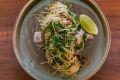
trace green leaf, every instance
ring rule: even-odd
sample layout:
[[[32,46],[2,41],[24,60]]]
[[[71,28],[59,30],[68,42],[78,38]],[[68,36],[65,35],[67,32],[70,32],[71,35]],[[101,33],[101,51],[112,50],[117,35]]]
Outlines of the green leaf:
[[[78,31],[80,31],[81,27],[80,23],[77,28]]]
[[[83,36],[83,40],[86,41],[88,33],[84,32]]]
[[[79,43],[81,44],[75,46],[75,49],[78,50],[84,48],[84,42]]]
[[[80,15],[79,20],[81,25],[85,31],[91,34],[96,35],[98,34],[98,30],[97,26],[93,20],[89,17],[85,15]]]

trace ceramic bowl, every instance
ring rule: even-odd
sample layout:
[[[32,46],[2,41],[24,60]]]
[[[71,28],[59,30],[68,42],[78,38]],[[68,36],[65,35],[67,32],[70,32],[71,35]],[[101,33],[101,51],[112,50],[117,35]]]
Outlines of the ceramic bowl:
[[[40,63],[46,60],[45,55],[42,50],[36,48],[34,43],[33,40],[33,36],[35,31],[39,25],[35,20],[34,15],[36,13],[43,9],[43,8],[51,2],[51,0],[30,0],[24,7],[21,11],[19,15],[15,24],[15,28],[13,36],[13,44],[15,53],[18,60],[20,64],[27,73],[37,80],[84,80],[88,79],[96,73],[100,68],[104,62],[108,54],[109,49],[110,45],[110,39],[111,41],[110,35],[110,31],[108,22],[106,18],[96,3],[92,0],[68,0],[68,4],[72,4],[72,6],[71,10],[77,14],[85,14],[89,16],[94,20],[97,25],[99,33],[94,39],[87,42],[87,47],[85,51],[85,52],[87,56],[87,64],[81,68],[78,72],[75,77],[63,77],[58,73],[54,75],[51,74],[55,71],[48,65],[46,63],[45,65],[41,65]]]

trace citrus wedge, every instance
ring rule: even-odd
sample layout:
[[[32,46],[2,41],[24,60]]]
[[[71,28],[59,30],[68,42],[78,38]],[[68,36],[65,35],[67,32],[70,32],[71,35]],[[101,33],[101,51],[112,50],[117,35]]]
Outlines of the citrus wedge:
[[[80,15],[79,20],[81,25],[85,31],[91,34],[96,35],[98,34],[98,30],[97,26],[93,20],[89,17],[85,15]]]

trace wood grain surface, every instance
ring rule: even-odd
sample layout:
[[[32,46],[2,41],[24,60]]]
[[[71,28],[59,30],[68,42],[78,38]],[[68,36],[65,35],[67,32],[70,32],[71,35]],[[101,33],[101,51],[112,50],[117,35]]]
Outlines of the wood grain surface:
[[[0,0],[0,80],[34,80],[22,69],[17,60],[15,56],[12,44],[12,33],[14,28],[14,24],[18,14],[23,6],[29,1],[27,0]],[[106,15],[109,21],[112,34],[112,41],[110,51],[106,61],[105,62],[101,69],[90,79],[88,80],[120,80],[120,0],[96,0],[96,1]]]

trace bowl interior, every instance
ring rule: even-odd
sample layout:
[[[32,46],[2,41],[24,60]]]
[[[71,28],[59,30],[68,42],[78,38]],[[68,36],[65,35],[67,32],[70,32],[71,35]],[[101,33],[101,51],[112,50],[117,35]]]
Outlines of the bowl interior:
[[[42,65],[39,63],[46,61],[45,54],[42,50],[36,48],[34,43],[33,41],[33,37],[34,33],[37,29],[39,25],[39,24],[35,19],[34,14],[42,10],[43,10],[44,7],[49,4],[51,0],[41,0],[38,2],[34,3],[34,5],[33,5],[26,10],[26,14],[23,15],[25,16],[21,21],[21,25],[18,25],[17,27],[18,31],[14,34],[18,35],[16,37],[15,43],[16,41],[16,46],[18,59],[24,69],[35,78],[41,80],[82,80],[86,79],[93,73],[97,70],[98,65],[100,65],[106,53],[107,35],[106,27],[107,26],[103,25],[103,21],[101,20],[99,15],[90,5],[90,4],[85,2],[81,0],[67,0],[69,1],[68,5],[72,4],[71,10],[77,14],[85,14],[89,16],[94,20],[97,25],[99,31],[99,35],[94,38],[96,39],[90,40],[87,43],[87,47],[85,51],[85,53],[87,56],[87,64],[79,70],[79,71],[75,77],[63,77],[58,73],[54,75],[51,75],[54,71],[50,66],[46,64]]]

